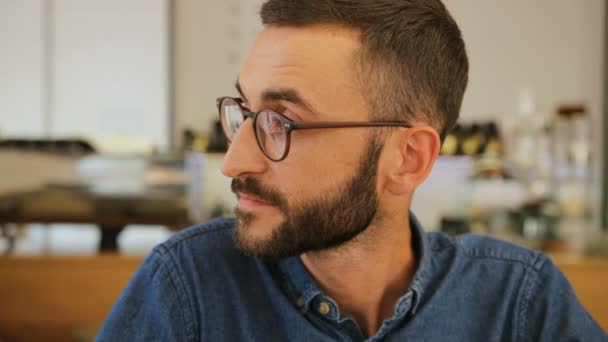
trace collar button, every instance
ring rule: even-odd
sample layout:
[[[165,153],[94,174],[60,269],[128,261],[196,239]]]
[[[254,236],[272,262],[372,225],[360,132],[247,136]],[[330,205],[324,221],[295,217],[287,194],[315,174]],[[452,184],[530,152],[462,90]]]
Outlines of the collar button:
[[[325,316],[329,314],[331,310],[331,309],[330,305],[326,302],[325,303],[324,301],[320,303],[318,307],[318,311],[320,314]]]

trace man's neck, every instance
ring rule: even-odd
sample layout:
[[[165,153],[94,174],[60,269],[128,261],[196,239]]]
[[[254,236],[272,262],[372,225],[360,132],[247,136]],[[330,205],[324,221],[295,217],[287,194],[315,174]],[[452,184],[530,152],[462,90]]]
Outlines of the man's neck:
[[[302,254],[301,259],[304,264],[322,290],[339,304],[342,313],[355,319],[365,334],[370,336],[377,332],[384,320],[392,316],[395,303],[406,291],[416,269],[415,253],[413,252],[409,219],[391,225],[384,222],[369,227],[353,241],[334,250]]]

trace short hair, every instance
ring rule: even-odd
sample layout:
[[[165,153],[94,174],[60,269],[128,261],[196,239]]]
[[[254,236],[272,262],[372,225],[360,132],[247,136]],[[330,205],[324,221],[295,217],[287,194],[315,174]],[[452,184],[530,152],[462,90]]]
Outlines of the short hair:
[[[361,50],[355,60],[359,82],[365,94],[371,94],[366,100],[372,111],[371,115],[374,119],[407,121],[418,120],[426,122],[436,129],[442,141],[457,121],[468,79],[468,60],[460,29],[440,0],[268,0],[261,8],[261,18],[264,25],[299,27],[326,24],[355,29],[360,33]]]

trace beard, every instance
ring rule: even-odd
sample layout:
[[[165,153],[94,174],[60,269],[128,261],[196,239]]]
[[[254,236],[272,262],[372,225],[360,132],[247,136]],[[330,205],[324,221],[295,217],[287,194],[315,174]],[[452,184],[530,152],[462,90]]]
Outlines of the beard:
[[[362,156],[355,174],[349,179],[335,189],[320,189],[321,196],[290,207],[281,193],[261,184],[256,178],[232,179],[232,191],[250,194],[277,207],[284,219],[272,232],[268,238],[262,239],[253,238],[248,232],[251,224],[257,217],[253,213],[236,209],[236,221],[233,237],[236,247],[245,254],[270,262],[312,251],[321,251],[338,247],[353,239],[365,230],[376,219],[379,201],[376,189],[378,162],[382,147],[380,138],[373,136],[367,149]]]

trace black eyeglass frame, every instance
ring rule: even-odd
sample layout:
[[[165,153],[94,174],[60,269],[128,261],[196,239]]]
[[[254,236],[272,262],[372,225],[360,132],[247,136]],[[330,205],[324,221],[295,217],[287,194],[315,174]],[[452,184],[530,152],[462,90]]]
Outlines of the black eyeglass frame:
[[[274,162],[278,162],[284,160],[287,156],[289,152],[291,143],[291,133],[293,130],[314,129],[339,128],[366,127],[398,127],[411,128],[412,126],[406,122],[394,121],[367,121],[361,122],[351,121],[329,122],[314,122],[306,123],[296,122],[275,111],[266,109],[261,109],[260,111],[254,112],[243,106],[243,99],[226,96],[217,98],[216,103],[220,120],[224,133],[231,143],[231,139],[229,135],[222,119],[222,103],[228,99],[236,103],[240,108],[244,121],[248,118],[252,119],[253,123],[253,128],[257,143],[260,149],[267,158]],[[285,130],[286,135],[285,148],[283,153],[280,158],[276,159],[271,158],[264,149],[260,141],[256,127],[256,122],[257,118],[261,112],[270,112],[276,115],[281,121]]]

